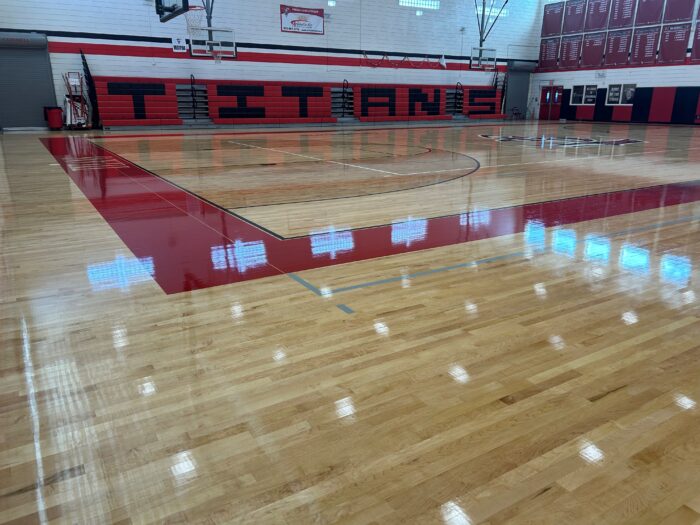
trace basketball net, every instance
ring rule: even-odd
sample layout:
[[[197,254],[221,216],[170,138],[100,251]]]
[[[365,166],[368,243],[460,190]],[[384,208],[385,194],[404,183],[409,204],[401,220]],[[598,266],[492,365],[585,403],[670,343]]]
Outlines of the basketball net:
[[[201,28],[205,26],[206,9],[202,6],[192,6],[185,15],[188,33],[191,38],[198,38],[202,32]]]

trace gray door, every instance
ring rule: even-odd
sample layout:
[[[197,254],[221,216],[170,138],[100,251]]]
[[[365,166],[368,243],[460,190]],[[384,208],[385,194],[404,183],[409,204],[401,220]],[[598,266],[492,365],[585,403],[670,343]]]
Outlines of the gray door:
[[[0,104],[0,129],[32,127],[46,127],[43,111],[44,106],[55,106],[56,102],[47,46],[46,35],[35,33],[22,33],[0,32]]]
[[[508,71],[508,79],[506,99],[506,112],[509,116],[513,114],[513,108],[516,106],[524,117],[527,109],[530,78],[530,72],[524,71]]]

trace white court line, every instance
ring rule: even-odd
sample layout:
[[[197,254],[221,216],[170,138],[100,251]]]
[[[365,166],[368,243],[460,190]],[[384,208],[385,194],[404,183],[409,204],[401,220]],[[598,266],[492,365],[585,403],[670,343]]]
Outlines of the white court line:
[[[36,397],[36,389],[34,381],[35,374],[32,356],[31,357],[32,349],[26,319],[23,314],[21,318],[22,356],[23,360],[26,391],[32,434],[32,439],[34,448],[36,475],[35,491],[36,493],[36,503],[39,521],[41,525],[48,523],[46,505],[43,490],[45,482],[44,476],[43,455],[41,446],[40,417]]]
[[[339,162],[312,156],[289,152],[272,148],[267,148],[234,141],[228,141],[229,143],[252,148],[272,151],[276,152],[324,162],[382,173],[399,176],[409,176],[429,174],[434,174],[465,170],[470,167],[454,168],[450,169],[405,173],[400,173],[376,169],[358,165]],[[519,166],[559,162],[587,161],[592,159],[603,158],[598,154],[597,156],[555,159],[509,164],[481,165],[481,169]],[[697,146],[692,148],[655,150],[631,153],[622,157],[623,158],[658,153],[664,153],[674,151],[683,151],[699,149]]]
[[[287,151],[271,148],[262,147],[248,144],[234,141],[227,141],[230,143],[242,146],[258,149],[271,151],[280,153],[314,160],[333,164],[368,170],[370,171],[400,176],[404,174],[372,168],[359,165],[345,163],[334,161],[312,156],[289,152]]]

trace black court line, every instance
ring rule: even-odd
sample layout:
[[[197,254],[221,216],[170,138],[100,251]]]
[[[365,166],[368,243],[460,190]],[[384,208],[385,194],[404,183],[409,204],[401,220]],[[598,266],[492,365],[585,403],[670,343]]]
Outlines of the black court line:
[[[157,178],[202,201],[258,229],[279,240],[286,240],[284,237],[269,229],[232,211],[221,206],[203,197],[198,194],[183,187],[158,174],[139,165],[113,152],[107,148],[93,142],[92,140],[87,139],[92,145],[117,157],[130,165],[142,170]]]
[[[90,139],[86,139],[92,144],[102,150],[106,151],[127,163],[152,175],[212,206],[239,219],[279,240],[289,240],[309,237],[309,234],[293,236],[283,236],[237,213],[203,197],[196,193],[174,182],[119,155],[105,147],[95,143]],[[575,199],[618,193],[624,191],[628,192],[632,191],[646,190],[666,186],[670,183],[666,183],[640,187],[606,191],[597,193],[580,195],[523,204],[527,206],[534,206],[554,202],[562,202]],[[465,154],[454,153],[470,158],[476,162],[478,166],[471,172],[448,180],[408,189],[394,190],[387,192],[381,192],[378,194],[392,193],[417,189],[453,181],[470,175],[479,170],[481,166],[478,160]],[[346,229],[338,231],[356,231],[389,226],[393,223],[372,224],[374,225]],[[477,210],[426,217],[424,219],[435,219],[458,216],[464,213],[472,213]],[[522,204],[491,208],[487,211],[492,211],[522,207]],[[700,179],[681,181],[679,183],[694,185],[700,184]],[[339,197],[323,200],[331,200],[364,197],[372,194],[351,197]],[[435,150],[453,153],[448,150]],[[311,202],[315,201],[301,201],[298,203]]]
[[[459,174],[452,178],[407,188],[375,192],[358,195],[332,197],[317,199],[310,199],[298,201],[293,201],[246,206],[242,206],[231,208],[238,210],[287,205],[307,203],[346,199],[358,198],[415,190],[450,182],[471,175],[480,169],[481,165],[477,159],[466,154],[455,152],[448,150],[434,149],[421,145],[420,147],[430,151],[414,155],[396,156],[383,158],[410,158],[436,151],[444,152],[468,158],[475,162],[476,166],[466,173]],[[326,160],[309,160],[308,163],[320,163],[327,162]],[[367,169],[371,171],[382,171],[369,167],[363,167],[361,166],[357,169]],[[394,174],[394,176],[411,176],[411,174]],[[430,175],[429,171],[423,175]],[[457,168],[453,171],[457,171],[462,168]],[[296,155],[293,153],[289,152],[290,155]],[[270,148],[261,148],[265,150]]]

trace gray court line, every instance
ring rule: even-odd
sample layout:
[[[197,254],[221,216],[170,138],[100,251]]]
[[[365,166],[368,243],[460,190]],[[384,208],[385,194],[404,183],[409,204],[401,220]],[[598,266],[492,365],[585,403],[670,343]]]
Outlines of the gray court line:
[[[523,252],[516,252],[508,254],[501,255],[448,266],[441,267],[400,276],[357,284],[331,290],[334,294],[353,290],[363,288],[391,283],[401,281],[406,278],[415,278],[453,270],[456,269],[471,267],[492,262],[523,256]]]
[[[321,291],[313,285],[304,279],[293,273],[287,273],[286,275],[300,284],[318,296],[322,296]]]
[[[322,291],[301,277],[293,273],[285,274],[309,290],[317,296],[323,296]],[[347,314],[353,314],[356,312],[346,304],[339,303],[341,304],[336,304],[336,307],[342,311]]]
[[[422,271],[411,274],[357,284],[331,290],[333,294],[392,283],[398,282],[407,277],[413,278],[431,275],[438,273],[464,268],[481,265],[502,260],[511,259],[524,256],[524,252],[514,252],[508,254],[475,260],[473,261]],[[601,234],[595,237],[616,237],[621,235],[638,233],[655,229],[656,228],[679,224],[696,220],[700,220],[700,216],[691,216],[672,220],[641,227],[628,229],[603,235]]]

